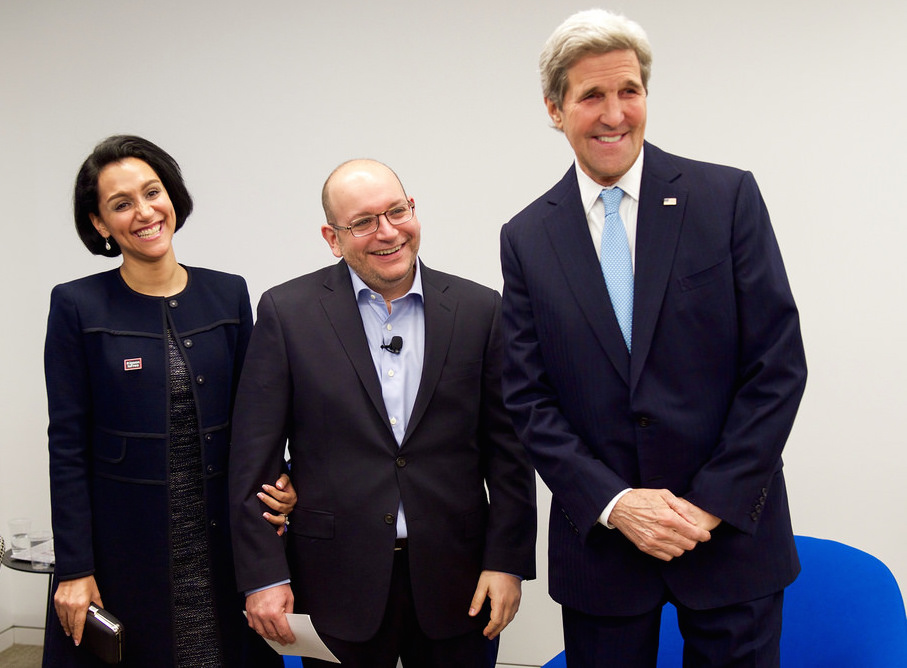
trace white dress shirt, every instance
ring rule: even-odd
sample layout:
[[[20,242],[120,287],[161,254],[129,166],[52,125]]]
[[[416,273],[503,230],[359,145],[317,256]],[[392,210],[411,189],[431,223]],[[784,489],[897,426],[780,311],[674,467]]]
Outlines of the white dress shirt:
[[[612,187],[619,187],[624,193],[619,209],[620,217],[624,224],[635,274],[636,231],[644,152],[640,151],[639,155],[631,167]],[[605,214],[604,204],[600,198],[600,194],[604,187],[597,183],[582,170],[577,162],[575,168],[582,202],[593,243],[596,251],[596,256],[600,258],[601,244]],[[627,488],[615,495],[601,513],[598,522],[611,529],[615,528],[608,520],[618,500],[633,488]]]

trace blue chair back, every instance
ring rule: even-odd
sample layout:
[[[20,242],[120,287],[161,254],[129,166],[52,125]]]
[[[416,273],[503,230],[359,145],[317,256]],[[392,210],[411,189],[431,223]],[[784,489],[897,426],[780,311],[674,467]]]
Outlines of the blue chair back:
[[[868,553],[835,541],[802,536],[795,536],[802,567],[801,575],[785,591],[781,648],[782,665],[791,668],[888,668],[907,665],[907,617],[902,596],[896,580],[884,563]],[[678,628],[676,607],[669,603],[663,607],[657,668],[681,668],[683,641]],[[563,652],[542,668],[566,667]]]
[[[797,536],[796,540],[802,566],[798,579],[786,590],[781,648],[782,662],[789,666],[799,667],[846,668],[857,666],[864,668],[884,668],[907,665],[907,617],[902,596],[896,580],[886,565],[870,554],[836,541]]]

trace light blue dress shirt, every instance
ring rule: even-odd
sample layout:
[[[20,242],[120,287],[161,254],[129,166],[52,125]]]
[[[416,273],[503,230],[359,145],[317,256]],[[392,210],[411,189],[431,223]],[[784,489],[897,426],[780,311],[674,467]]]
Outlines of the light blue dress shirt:
[[[368,287],[354,271],[350,269],[352,282],[370,351],[381,386],[388,419],[399,447],[402,443],[409,422],[421,379],[424,357],[425,340],[424,301],[420,267],[417,260],[413,285],[405,295],[392,301],[389,313],[383,297]],[[396,530],[398,538],[406,538],[407,532],[402,500],[397,513]],[[380,347],[390,343],[393,336],[400,336],[403,340],[403,345],[398,355]]]

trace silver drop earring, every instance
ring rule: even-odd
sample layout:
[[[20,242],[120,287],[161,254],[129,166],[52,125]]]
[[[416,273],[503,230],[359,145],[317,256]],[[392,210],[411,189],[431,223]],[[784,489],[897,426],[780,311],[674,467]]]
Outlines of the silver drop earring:
[[[109,242],[109,237],[105,237],[105,249],[106,251],[110,251],[111,249],[110,240]]]

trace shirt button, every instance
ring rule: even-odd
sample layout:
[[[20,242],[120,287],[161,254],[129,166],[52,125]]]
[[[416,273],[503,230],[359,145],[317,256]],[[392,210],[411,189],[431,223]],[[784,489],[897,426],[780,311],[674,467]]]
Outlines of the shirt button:
[[[205,382],[205,378],[203,375],[199,375],[198,377],[197,375],[196,381],[199,385],[203,385]]]
[[[389,370],[388,372],[388,376],[391,377],[392,377],[395,375],[395,371],[393,370]]]
[[[388,324],[387,323],[386,328],[388,331],[392,331],[393,327],[392,324]]]
[[[399,468],[403,468],[405,467],[407,463],[405,458],[403,457],[398,457],[396,460],[396,464]]]
[[[389,420],[389,421],[392,426],[397,424],[397,420],[395,417],[391,417]]]
[[[185,339],[184,341],[184,345],[186,348],[190,348],[194,345],[192,339]]]
[[[391,525],[395,523],[395,516],[389,513],[384,515],[384,520],[385,524]]]
[[[180,305],[179,304],[178,300],[174,299],[172,299],[168,301],[168,306],[172,308],[176,308]]]

